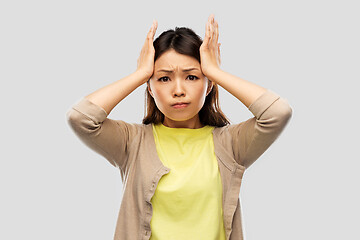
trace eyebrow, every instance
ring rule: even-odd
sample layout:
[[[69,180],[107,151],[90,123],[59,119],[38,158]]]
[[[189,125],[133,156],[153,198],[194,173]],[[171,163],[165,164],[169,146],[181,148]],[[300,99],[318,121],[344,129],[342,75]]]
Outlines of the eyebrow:
[[[181,70],[184,72],[188,72],[194,70],[200,70],[197,68],[190,68],[186,69]],[[161,69],[161,70],[156,71],[159,72],[164,72],[171,73],[174,71],[172,70]]]

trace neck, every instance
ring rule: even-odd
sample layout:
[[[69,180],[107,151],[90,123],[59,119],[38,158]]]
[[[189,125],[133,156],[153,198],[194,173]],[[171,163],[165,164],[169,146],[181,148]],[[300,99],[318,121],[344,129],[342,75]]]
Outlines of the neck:
[[[195,118],[183,121],[178,121],[172,120],[166,117],[165,116],[164,120],[162,124],[167,127],[174,128],[183,128],[196,129],[204,127],[205,126],[201,123],[199,118],[198,115]]]

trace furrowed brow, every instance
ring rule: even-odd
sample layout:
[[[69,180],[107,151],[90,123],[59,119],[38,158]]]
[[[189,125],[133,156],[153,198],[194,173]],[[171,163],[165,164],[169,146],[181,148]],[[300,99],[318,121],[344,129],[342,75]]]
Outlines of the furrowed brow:
[[[199,70],[198,71],[200,70],[197,68],[187,68],[189,69],[184,69],[181,71],[186,72],[187,72],[195,70]],[[157,71],[160,72],[173,73],[173,70],[170,70],[162,69]]]

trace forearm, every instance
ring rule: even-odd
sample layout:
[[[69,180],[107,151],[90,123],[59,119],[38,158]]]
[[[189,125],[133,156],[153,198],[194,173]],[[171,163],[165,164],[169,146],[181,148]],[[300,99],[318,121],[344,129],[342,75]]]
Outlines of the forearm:
[[[243,103],[247,108],[259,97],[268,89],[260,86],[236,76],[235,76],[220,69],[212,70],[212,73],[207,76],[210,80],[216,83],[222,87]]]
[[[131,74],[119,80],[99,89],[85,97],[93,103],[101,107],[109,114],[115,106],[133,91],[147,80],[147,76],[140,71],[136,71]]]

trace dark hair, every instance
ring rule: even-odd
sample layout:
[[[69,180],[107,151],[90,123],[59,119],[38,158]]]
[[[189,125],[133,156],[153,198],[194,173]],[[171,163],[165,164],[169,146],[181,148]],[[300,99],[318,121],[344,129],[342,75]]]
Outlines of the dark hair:
[[[192,29],[184,27],[176,27],[175,30],[171,29],[163,32],[160,36],[157,37],[153,43],[155,51],[154,62],[158,58],[165,52],[173,48],[177,53],[187,55],[196,59],[200,62],[200,52],[199,50],[202,43],[202,40]],[[217,84],[213,82],[213,86],[211,92],[207,95],[203,106],[199,112],[200,121],[203,125],[207,125],[221,127],[228,125],[229,121],[221,110],[218,101],[219,92]],[[147,106],[145,116],[143,120],[143,124],[158,123],[162,123],[164,120],[164,115],[157,107],[153,98],[150,94],[147,87],[145,92],[146,98],[145,102]]]

